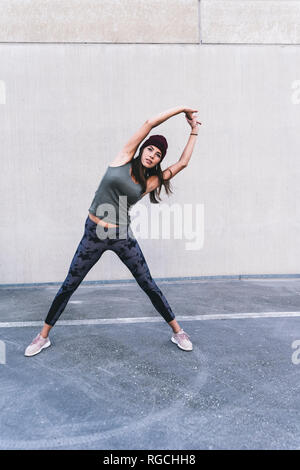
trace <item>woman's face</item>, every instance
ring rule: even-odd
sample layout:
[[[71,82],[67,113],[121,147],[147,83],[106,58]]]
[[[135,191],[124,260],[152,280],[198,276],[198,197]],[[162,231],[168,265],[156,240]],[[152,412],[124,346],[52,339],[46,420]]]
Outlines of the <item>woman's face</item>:
[[[162,154],[161,150],[157,147],[153,145],[149,145],[144,148],[142,153],[141,162],[144,167],[148,168],[152,168],[156,166],[161,160]]]

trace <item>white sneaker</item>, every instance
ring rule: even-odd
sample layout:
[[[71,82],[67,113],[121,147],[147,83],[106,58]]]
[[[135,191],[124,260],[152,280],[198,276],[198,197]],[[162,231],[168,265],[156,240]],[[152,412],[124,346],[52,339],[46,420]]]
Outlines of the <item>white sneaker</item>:
[[[191,341],[190,341],[189,337],[185,331],[181,328],[179,332],[175,334],[174,332],[170,340],[174,343],[177,344],[178,347],[184,350],[189,351],[193,350],[193,346]]]
[[[30,345],[26,348],[24,355],[27,356],[32,356],[39,353],[42,349],[49,347],[51,344],[49,337],[46,338],[42,337],[40,333],[33,339],[33,340]]]

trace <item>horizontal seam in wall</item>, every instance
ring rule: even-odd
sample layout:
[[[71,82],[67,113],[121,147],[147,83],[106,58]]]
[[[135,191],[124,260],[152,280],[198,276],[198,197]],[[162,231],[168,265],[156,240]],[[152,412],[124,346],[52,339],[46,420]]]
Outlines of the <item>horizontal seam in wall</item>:
[[[300,46],[300,43],[234,43],[226,42],[222,43],[208,42],[203,42],[201,39],[201,42],[179,43],[119,43],[97,42],[0,42],[0,46],[3,45],[61,45],[96,45],[119,46],[127,46],[131,45],[138,46],[145,46],[149,45],[153,46],[157,45],[158,46],[196,46],[200,47],[205,45],[209,46],[213,45],[214,46],[288,46]]]

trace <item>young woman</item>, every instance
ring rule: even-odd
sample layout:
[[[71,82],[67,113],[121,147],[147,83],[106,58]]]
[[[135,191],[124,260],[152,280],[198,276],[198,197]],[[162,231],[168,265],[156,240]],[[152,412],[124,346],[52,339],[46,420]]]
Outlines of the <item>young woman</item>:
[[[182,170],[187,167],[193,151],[198,131],[197,110],[181,106],[166,111],[146,121],[127,143],[108,167],[101,181],[93,199],[85,224],[84,234],[73,257],[67,276],[56,295],[47,315],[42,329],[25,350],[25,356],[32,356],[51,345],[48,335],[50,330],[54,325],[65,308],[71,296],[78,287],[84,278],[106,250],[114,251],[131,272],[140,286],[148,296],[153,305],[173,330],[171,341],[183,350],[190,351],[193,347],[188,335],[179,325],[172,310],[165,297],[153,279],[139,244],[131,231],[130,222],[129,208],[148,193],[152,203],[158,203],[155,196],[160,194],[163,184],[167,194],[171,193],[169,180]],[[166,154],[168,145],[164,136],[158,135],[152,135],[142,144],[137,157],[133,158],[140,144],[153,128],[175,115],[184,112],[186,119],[191,128],[191,132],[183,152],[178,161],[162,171],[160,165]],[[108,212],[108,217],[103,220]],[[124,196],[126,201],[124,205]]]

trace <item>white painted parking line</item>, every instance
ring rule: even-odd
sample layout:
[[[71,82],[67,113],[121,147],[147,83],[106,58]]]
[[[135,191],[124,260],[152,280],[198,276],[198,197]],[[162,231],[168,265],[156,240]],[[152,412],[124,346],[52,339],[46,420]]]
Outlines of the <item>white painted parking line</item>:
[[[256,318],[285,317],[300,317],[300,311],[296,312],[259,312],[224,314],[205,314],[185,316],[183,315],[176,315],[176,320],[181,321],[223,320]],[[113,318],[95,319],[73,320],[58,320],[54,326],[65,325],[84,325],[111,324],[132,323],[165,322],[165,320],[159,317],[132,317],[128,318]],[[39,326],[44,324],[44,321],[19,321],[15,322],[0,322],[0,328],[21,327],[26,327]]]

